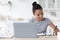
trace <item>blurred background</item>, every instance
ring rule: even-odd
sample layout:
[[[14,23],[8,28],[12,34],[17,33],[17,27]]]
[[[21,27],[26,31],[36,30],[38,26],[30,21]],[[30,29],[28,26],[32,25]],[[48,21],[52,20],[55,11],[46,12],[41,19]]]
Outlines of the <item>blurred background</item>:
[[[45,17],[49,18],[60,30],[60,0],[0,0],[0,37],[12,37],[14,35],[14,31],[13,24],[15,22],[24,22],[24,23],[29,21],[30,19],[34,17],[32,11],[32,3],[35,1],[43,7],[44,17]],[[48,26],[47,33],[48,34],[53,34],[53,30],[49,27]],[[52,31],[51,32],[51,30],[52,30]]]

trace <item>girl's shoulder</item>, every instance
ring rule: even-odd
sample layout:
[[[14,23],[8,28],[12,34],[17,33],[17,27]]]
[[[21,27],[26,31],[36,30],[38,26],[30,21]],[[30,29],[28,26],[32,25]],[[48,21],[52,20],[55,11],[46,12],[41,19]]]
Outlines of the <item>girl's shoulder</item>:
[[[48,18],[44,18],[44,22],[50,24],[51,22],[52,21]]]
[[[43,18],[43,20],[47,20],[47,21],[51,19],[47,18]]]

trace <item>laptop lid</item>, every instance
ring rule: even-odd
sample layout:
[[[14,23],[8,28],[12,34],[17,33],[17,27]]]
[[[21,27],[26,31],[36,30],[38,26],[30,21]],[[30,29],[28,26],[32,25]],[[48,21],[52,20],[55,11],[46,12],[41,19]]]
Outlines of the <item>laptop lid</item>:
[[[17,38],[37,38],[37,36],[36,25],[32,23],[14,23],[14,36]]]

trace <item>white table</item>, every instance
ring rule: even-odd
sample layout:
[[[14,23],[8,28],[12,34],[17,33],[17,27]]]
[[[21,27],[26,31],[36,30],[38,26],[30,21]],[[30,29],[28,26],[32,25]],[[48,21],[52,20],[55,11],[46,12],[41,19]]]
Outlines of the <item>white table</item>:
[[[5,38],[3,39],[2,37],[0,40],[57,40],[57,36],[41,36],[38,38],[10,38],[12,39],[8,38],[9,39]]]

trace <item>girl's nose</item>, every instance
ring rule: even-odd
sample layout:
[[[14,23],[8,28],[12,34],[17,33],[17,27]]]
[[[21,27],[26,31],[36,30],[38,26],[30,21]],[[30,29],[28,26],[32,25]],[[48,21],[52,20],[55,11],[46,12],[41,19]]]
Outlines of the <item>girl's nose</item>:
[[[39,17],[42,17],[42,15],[39,15]]]

